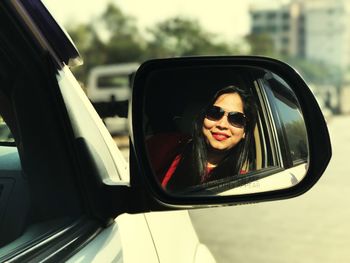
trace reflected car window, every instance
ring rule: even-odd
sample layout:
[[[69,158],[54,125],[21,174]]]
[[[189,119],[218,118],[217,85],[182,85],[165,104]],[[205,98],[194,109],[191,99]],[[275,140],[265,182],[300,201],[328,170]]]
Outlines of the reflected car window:
[[[303,119],[299,110],[296,108],[291,107],[287,104],[280,100],[276,98],[276,105],[280,113],[283,117],[283,123],[285,132],[288,139],[289,149],[293,162],[294,163],[301,160],[306,160],[308,155],[307,152],[307,143],[306,130]]]
[[[298,101],[288,85],[275,74],[268,81],[269,86],[271,89],[272,96],[269,98],[274,102],[275,108],[279,116],[280,123],[279,123],[283,137],[284,149],[285,151],[289,152],[288,158],[293,166],[307,161],[308,155],[308,147],[307,134],[304,120]]]
[[[7,143],[14,143],[15,141],[13,136],[9,128],[1,116],[0,117],[0,144]]]

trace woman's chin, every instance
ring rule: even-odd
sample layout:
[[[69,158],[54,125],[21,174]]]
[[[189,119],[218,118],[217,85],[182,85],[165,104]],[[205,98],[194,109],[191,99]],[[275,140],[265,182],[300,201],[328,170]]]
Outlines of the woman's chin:
[[[227,145],[223,145],[222,143],[215,143],[211,144],[211,147],[210,147],[212,151],[219,153],[224,153],[230,150],[231,148],[230,149]]]

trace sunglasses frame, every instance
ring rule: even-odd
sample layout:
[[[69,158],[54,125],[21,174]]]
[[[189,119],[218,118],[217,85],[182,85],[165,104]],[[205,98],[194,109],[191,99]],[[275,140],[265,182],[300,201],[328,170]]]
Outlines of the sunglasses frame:
[[[240,112],[233,111],[229,112],[226,111],[222,108],[216,105],[212,105],[206,110],[205,115],[206,118],[213,121],[218,121],[222,119],[225,115],[227,116],[227,120],[229,124],[235,127],[240,128],[244,128],[246,125],[248,120],[244,113]],[[239,115],[243,117],[244,123],[242,124],[235,122],[231,120],[230,119],[231,116],[235,116]],[[209,112],[215,108],[219,109],[219,113],[222,115],[218,118],[214,118],[216,117],[209,116]]]

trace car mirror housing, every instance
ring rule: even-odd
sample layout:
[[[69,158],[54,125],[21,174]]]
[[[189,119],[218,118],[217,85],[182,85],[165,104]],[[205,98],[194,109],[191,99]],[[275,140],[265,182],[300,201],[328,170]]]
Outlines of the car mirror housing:
[[[135,76],[130,112],[131,150],[130,162],[132,187],[146,187],[158,204],[169,207],[183,208],[246,203],[275,200],[294,197],[304,193],[316,183],[326,168],[331,157],[331,146],[327,126],[320,109],[312,93],[300,75],[290,66],[280,61],[266,57],[239,56],[235,57],[194,57],[151,60],[142,64]]]

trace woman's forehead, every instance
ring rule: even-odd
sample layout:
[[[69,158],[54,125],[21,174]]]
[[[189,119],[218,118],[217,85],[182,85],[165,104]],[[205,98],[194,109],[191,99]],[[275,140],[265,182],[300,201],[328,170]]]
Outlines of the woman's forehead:
[[[226,111],[236,111],[243,112],[243,102],[240,95],[237,93],[227,93],[219,96],[214,103],[215,106],[218,106],[222,108]]]

